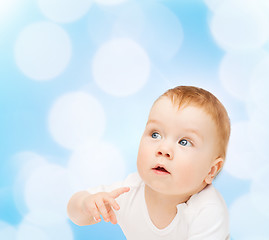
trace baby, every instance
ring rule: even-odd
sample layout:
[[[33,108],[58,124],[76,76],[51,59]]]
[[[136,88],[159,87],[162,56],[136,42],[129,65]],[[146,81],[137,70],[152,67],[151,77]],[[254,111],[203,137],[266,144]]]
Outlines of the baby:
[[[88,225],[100,222],[102,216],[104,221],[119,225],[128,240],[225,240],[229,239],[229,226],[228,211],[224,200],[211,183],[223,166],[230,134],[230,120],[224,107],[214,95],[203,89],[190,86],[179,86],[166,92],[156,100],[151,109],[145,129],[140,142],[137,159],[137,165],[138,173],[130,174],[123,182],[108,186],[104,186],[75,193],[71,198],[68,204],[68,215],[73,222],[78,225]]]

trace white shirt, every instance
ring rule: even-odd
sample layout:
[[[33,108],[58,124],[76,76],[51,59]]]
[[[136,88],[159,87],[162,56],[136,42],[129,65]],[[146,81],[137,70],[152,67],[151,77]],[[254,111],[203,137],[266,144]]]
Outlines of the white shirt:
[[[125,181],[117,183],[111,186],[101,186],[94,189],[88,189],[89,193],[105,192],[109,192],[117,188],[125,186],[130,187],[130,191],[119,196],[116,200],[120,206],[120,211],[115,211],[118,223],[122,230],[128,240],[229,240],[229,224],[228,211],[225,203],[222,197],[212,185],[209,185],[200,192],[192,196],[186,203],[177,204],[177,213],[172,222],[165,229],[158,229],[152,222],[149,216],[145,200],[145,185],[138,173],[133,173],[128,176]]]

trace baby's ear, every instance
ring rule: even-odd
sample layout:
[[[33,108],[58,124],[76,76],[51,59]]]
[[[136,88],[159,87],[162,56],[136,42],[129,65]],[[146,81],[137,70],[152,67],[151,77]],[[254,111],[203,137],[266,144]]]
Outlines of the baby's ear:
[[[223,158],[219,157],[220,158],[215,159],[211,166],[210,172],[209,170],[207,177],[206,175],[205,181],[207,184],[211,184],[213,180],[217,174],[221,169],[223,165],[224,161]]]

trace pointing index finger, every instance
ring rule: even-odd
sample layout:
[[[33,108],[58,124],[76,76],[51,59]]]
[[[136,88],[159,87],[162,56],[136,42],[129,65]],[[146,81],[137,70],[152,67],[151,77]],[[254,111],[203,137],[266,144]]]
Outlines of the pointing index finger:
[[[122,194],[129,191],[131,189],[128,187],[124,187],[116,189],[111,192],[111,195],[114,199],[117,198]]]

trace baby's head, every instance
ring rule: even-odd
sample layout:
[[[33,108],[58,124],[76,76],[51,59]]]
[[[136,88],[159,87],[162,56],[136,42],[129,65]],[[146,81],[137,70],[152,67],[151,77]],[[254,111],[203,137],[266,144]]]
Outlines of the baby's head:
[[[154,103],[150,112],[146,127],[140,143],[137,161],[138,170],[140,175],[146,184],[157,191],[173,195],[178,194],[190,196],[200,191],[208,184],[210,184],[222,168],[226,156],[226,152],[230,134],[230,121],[227,113],[224,107],[214,95],[203,89],[190,86],[180,86],[169,90],[159,97]]]

